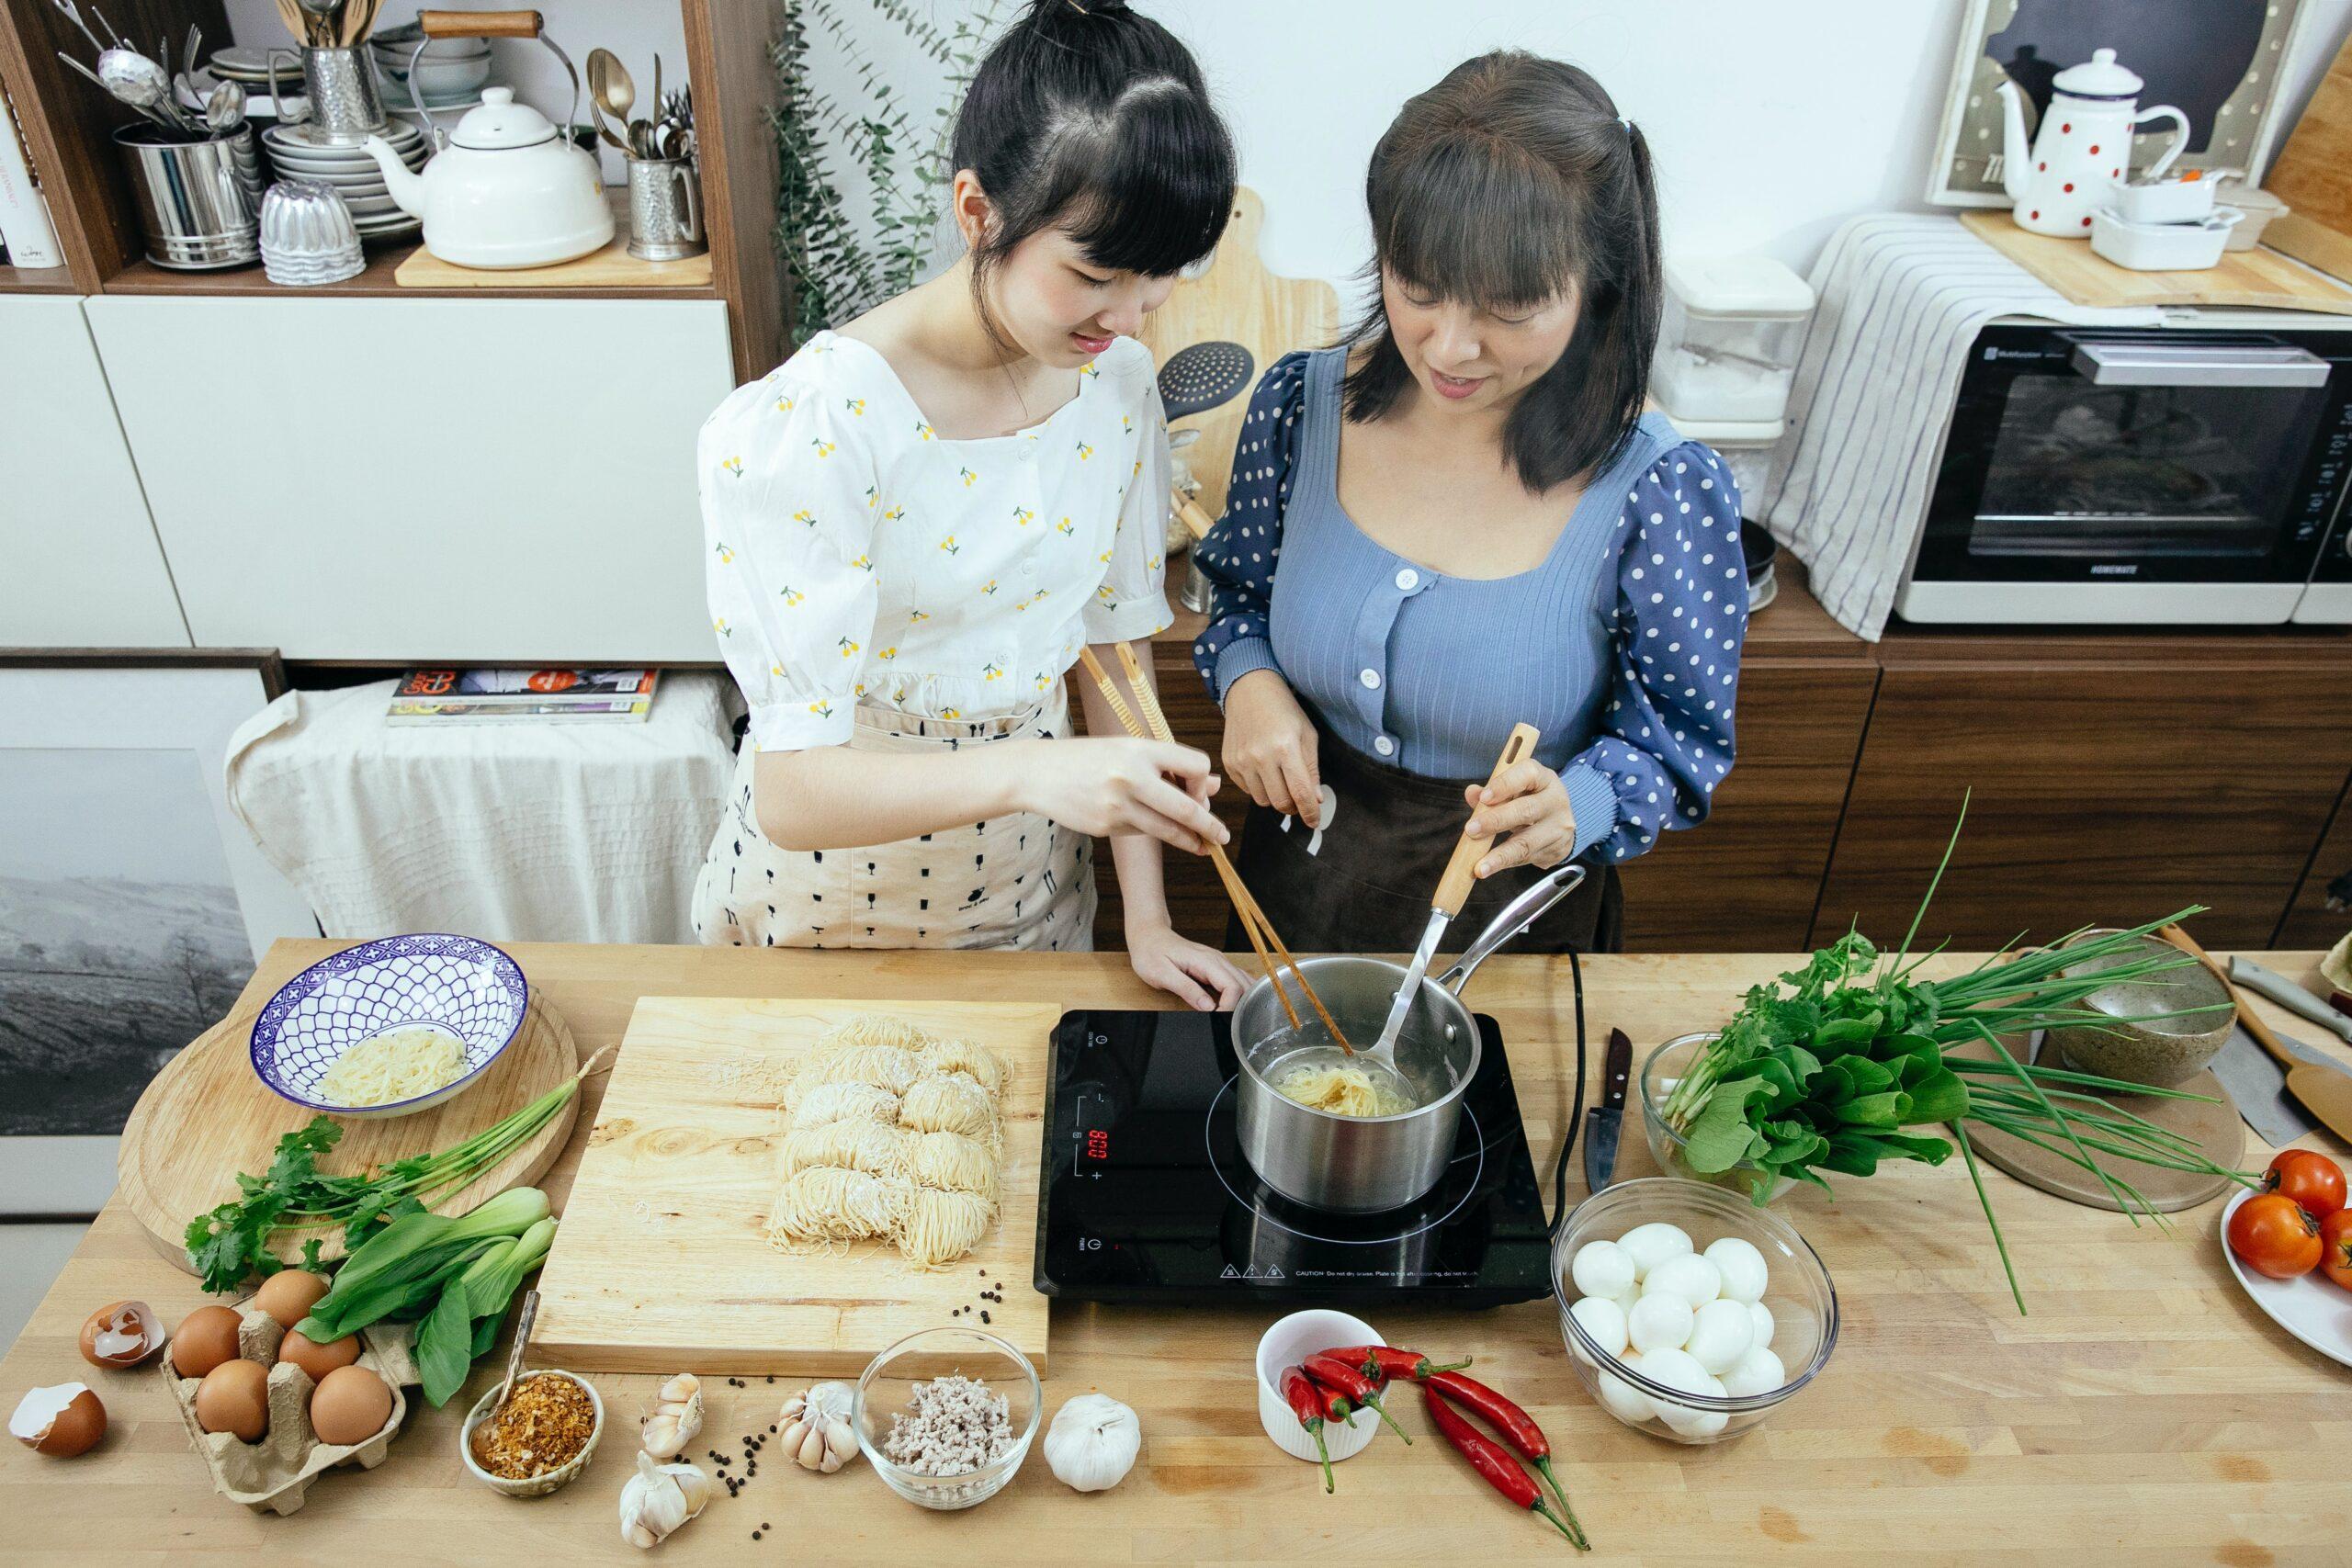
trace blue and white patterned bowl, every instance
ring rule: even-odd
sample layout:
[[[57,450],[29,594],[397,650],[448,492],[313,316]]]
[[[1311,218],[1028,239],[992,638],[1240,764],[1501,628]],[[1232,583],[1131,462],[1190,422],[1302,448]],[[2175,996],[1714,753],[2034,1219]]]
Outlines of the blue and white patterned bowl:
[[[311,1110],[353,1119],[400,1116],[428,1109],[461,1093],[518,1035],[527,1005],[528,988],[517,964],[503,951],[474,938],[445,933],[415,933],[368,942],[333,955],[299,974],[273,997],[255,1021],[251,1040],[251,1061],[260,1080],[279,1096]],[[467,1070],[448,1086],[410,1100],[367,1107],[344,1107],[321,1099],[316,1086],[343,1051],[383,1032],[411,1025],[431,1025],[454,1035],[462,1044]]]

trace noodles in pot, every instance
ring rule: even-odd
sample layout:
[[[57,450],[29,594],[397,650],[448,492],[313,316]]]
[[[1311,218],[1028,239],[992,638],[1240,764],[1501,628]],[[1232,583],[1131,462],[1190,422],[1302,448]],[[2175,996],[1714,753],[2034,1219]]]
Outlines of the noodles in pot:
[[[1376,1074],[1350,1062],[1327,1062],[1277,1066],[1270,1080],[1276,1092],[1310,1109],[1345,1117],[1376,1117],[1398,1114],[1414,1109],[1414,1102],[1398,1089],[1392,1077],[1385,1072]]]

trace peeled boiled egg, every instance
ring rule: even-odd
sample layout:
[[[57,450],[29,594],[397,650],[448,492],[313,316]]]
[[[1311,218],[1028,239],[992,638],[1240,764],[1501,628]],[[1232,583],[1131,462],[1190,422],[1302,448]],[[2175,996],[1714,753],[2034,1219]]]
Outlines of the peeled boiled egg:
[[[349,1335],[324,1344],[316,1343],[298,1330],[289,1330],[281,1343],[277,1359],[296,1364],[317,1384],[335,1370],[352,1365],[358,1359],[359,1346],[356,1335]]]
[[[1621,1419],[1630,1424],[1639,1424],[1652,1418],[1657,1413],[1655,1405],[1647,1395],[1611,1371],[1603,1369],[1597,1378],[1599,1394],[1605,1407]],[[1628,1370],[1643,1371],[1643,1358],[1629,1351],[1616,1359]]]
[[[196,1393],[195,1406],[198,1426],[207,1433],[228,1433],[249,1444],[260,1440],[267,1427],[266,1370],[255,1361],[232,1359],[220,1363],[205,1375]]]
[[[1571,1264],[1571,1280],[1577,1290],[1586,1297],[1615,1298],[1636,1282],[1633,1257],[1616,1242],[1599,1240],[1580,1247]]]
[[[1760,1302],[1754,1302],[1747,1304],[1754,1329],[1752,1343],[1755,1348],[1770,1347],[1777,1325],[1770,1309]]]
[[[216,1304],[198,1308],[184,1318],[170,1338],[170,1352],[173,1368],[181,1377],[201,1379],[224,1363],[238,1359],[240,1315],[229,1307]]]
[[[1586,1296],[1577,1301],[1569,1309],[1570,1314],[1599,1348],[1600,1354],[1613,1358],[1624,1351],[1629,1344],[1629,1327],[1626,1315],[1614,1300],[1600,1296]],[[1584,1356],[1583,1348],[1577,1347],[1579,1356]]]
[[[1747,1397],[1771,1393],[1785,1385],[1788,1380],[1784,1366],[1773,1351],[1759,1346],[1752,1346],[1732,1370],[1720,1375],[1726,1392],[1734,1396]]]
[[[1636,1280],[1645,1280],[1650,1269],[1669,1258],[1694,1252],[1694,1247],[1689,1235],[1671,1223],[1655,1222],[1637,1226],[1618,1239],[1617,1245],[1632,1257]]]
[[[1687,1252],[1662,1259],[1647,1272],[1643,1281],[1644,1298],[1666,1292],[1681,1298],[1693,1311],[1718,1298],[1722,1280],[1715,1265],[1702,1257]]]
[[[1661,1403],[1657,1407],[1659,1416],[1674,1432],[1687,1438],[1708,1438],[1722,1432],[1728,1424],[1728,1415],[1724,1412],[1700,1409]],[[1705,1380],[1706,1385],[1695,1392],[1721,1398],[1726,1394],[1725,1385],[1711,1374]]]
[[[1695,1313],[1690,1335],[1684,1348],[1710,1374],[1720,1376],[1735,1366],[1752,1346],[1754,1325],[1746,1303],[1719,1299],[1703,1303]]]
[[[28,1447],[47,1457],[72,1458],[87,1451],[102,1438],[107,1427],[107,1415],[96,1394],[82,1382],[71,1382],[29,1390],[16,1407],[9,1423],[10,1433]]]
[[[97,1367],[128,1368],[139,1365],[156,1354],[164,1342],[162,1325],[147,1303],[138,1301],[117,1301],[98,1309],[86,1319],[80,1332],[79,1348],[82,1358]]]
[[[310,1409],[311,1422],[322,1443],[353,1446],[380,1432],[391,1413],[392,1394],[383,1379],[368,1368],[352,1365],[329,1371],[312,1394]]]
[[[283,1327],[291,1328],[303,1319],[317,1301],[327,1293],[329,1282],[323,1276],[305,1270],[288,1269],[271,1275],[260,1285],[252,1303],[273,1318]]]
[[[1657,1351],[1672,1350],[1679,1355],[1693,1325],[1693,1313],[1688,1302],[1672,1292],[1644,1295],[1627,1317],[1627,1337],[1634,1350],[1645,1356]]]
[[[1760,1250],[1744,1238],[1724,1235],[1709,1246],[1702,1256],[1717,1267],[1721,1280],[1721,1295],[1745,1303],[1760,1300],[1769,1281],[1769,1267]]]

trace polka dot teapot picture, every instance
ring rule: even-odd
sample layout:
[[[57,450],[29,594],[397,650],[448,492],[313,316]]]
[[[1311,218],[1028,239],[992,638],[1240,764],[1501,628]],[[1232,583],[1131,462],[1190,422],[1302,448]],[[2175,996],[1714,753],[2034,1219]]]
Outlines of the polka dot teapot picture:
[[[2113,49],[2096,49],[2090,61],[2074,65],[2055,75],[2052,96],[2030,145],[2024,117],[2023,93],[2012,79],[1998,85],[2004,110],[2003,175],[2005,191],[2014,203],[2014,220],[2023,229],[2048,235],[2088,239],[2093,213],[2108,206],[2131,169],[2134,129],[2149,120],[2170,119],[2176,127],[2170,144],[2147,172],[2147,178],[2160,177],[2188,146],[2189,126],[2182,110],[2168,105],[2137,110],[2143,78],[2117,62]]]

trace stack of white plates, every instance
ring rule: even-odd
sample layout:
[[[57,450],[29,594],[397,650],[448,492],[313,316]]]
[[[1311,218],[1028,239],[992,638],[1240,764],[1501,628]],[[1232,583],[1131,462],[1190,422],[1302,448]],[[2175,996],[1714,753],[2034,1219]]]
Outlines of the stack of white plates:
[[[334,190],[350,212],[354,225],[362,241],[391,238],[413,232],[422,226],[420,220],[400,209],[390,197],[380,168],[363,147],[332,141],[309,123],[271,126],[261,134],[269,159],[281,178],[321,183]],[[423,167],[428,154],[424,137],[414,126],[395,118],[383,134],[412,172]]]

